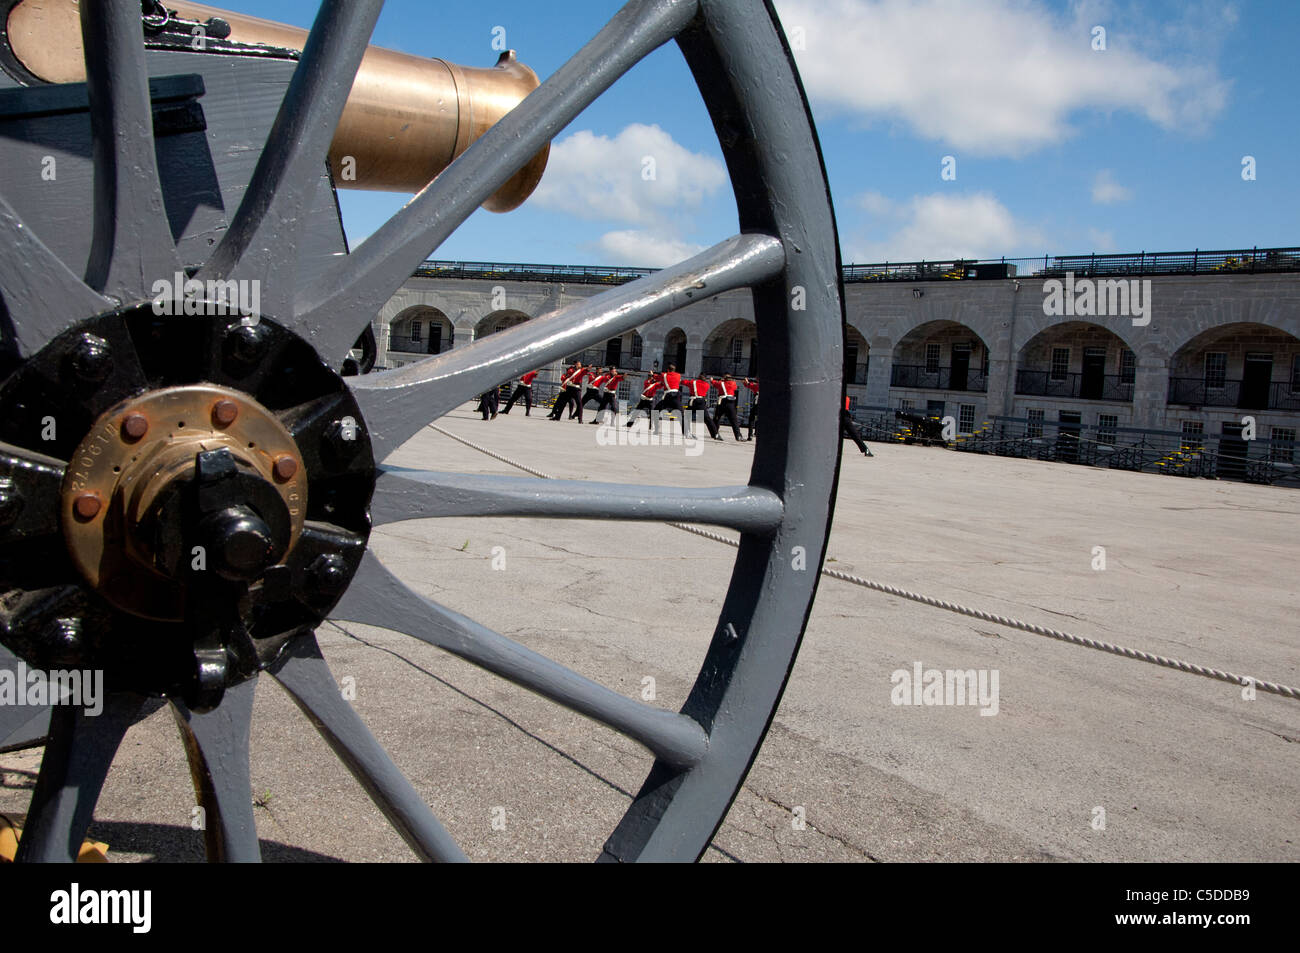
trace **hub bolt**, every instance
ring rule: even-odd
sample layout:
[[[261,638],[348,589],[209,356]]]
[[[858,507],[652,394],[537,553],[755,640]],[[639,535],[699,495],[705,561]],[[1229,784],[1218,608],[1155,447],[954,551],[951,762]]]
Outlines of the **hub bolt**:
[[[273,471],[275,478],[281,482],[286,482],[292,479],[296,474],[298,470],[298,463],[296,459],[290,455],[286,454],[282,454],[274,460]]]
[[[214,406],[212,412],[213,422],[220,427],[228,427],[237,419],[239,412],[238,404],[230,400],[220,400]]]
[[[100,337],[88,333],[83,335],[69,354],[68,360],[73,371],[79,378],[89,383],[100,383],[106,379],[112,368],[111,352],[107,341]]]
[[[95,518],[99,513],[103,505],[97,494],[88,492],[80,495],[74,500],[74,511],[78,518],[87,521]]]
[[[331,553],[318,556],[309,567],[310,582],[313,589],[318,595],[327,598],[337,595],[347,581],[348,576],[346,564],[342,557],[336,554]]]
[[[136,441],[144,437],[149,429],[149,420],[141,413],[130,413],[123,419],[121,427],[123,436],[130,441]]]
[[[270,330],[261,324],[247,325],[241,323],[233,325],[228,329],[224,343],[225,371],[235,377],[245,377],[259,365],[266,355],[271,334]]]

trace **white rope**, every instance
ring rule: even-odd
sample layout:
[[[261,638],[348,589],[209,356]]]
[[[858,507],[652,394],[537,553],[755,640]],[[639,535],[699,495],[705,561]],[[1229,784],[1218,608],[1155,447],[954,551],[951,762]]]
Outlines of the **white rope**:
[[[1251,685],[1259,691],[1300,700],[1300,689],[1233,673],[1073,634],[950,602],[832,569],[821,568],[822,575],[894,596],[1040,636],[1224,682],[1240,685]],[[550,475],[476,444],[431,424],[432,429],[468,447],[542,479],[556,479]],[[738,548],[738,541],[723,535],[683,523],[669,521],[667,525]]]

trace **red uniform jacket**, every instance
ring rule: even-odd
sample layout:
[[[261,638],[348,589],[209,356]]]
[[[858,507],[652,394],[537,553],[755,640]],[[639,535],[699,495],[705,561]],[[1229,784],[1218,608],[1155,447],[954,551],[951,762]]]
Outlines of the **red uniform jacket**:
[[[682,377],[681,373],[673,372],[666,372],[662,375],[664,389],[668,392],[679,390]]]
[[[520,384],[526,387],[530,387],[533,381],[538,375],[539,371],[530,371],[521,376],[520,380]]]
[[[686,380],[685,384],[694,398],[702,398],[708,395],[710,385],[706,380],[699,379]]]
[[[609,376],[608,380],[605,383],[604,388],[607,392],[616,393],[619,385],[626,375],[618,373]]]
[[[656,377],[653,376],[647,379],[643,387],[642,396],[643,399],[649,399],[663,386],[661,381]]]
[[[714,380],[713,383],[718,386],[720,393],[720,399],[727,397],[734,398],[737,390],[735,381]]]
[[[747,381],[743,383],[751,392],[757,395],[759,391],[759,385],[757,382]]]
[[[601,385],[606,380],[608,375],[601,374],[589,379],[588,386],[594,389],[598,389]]]

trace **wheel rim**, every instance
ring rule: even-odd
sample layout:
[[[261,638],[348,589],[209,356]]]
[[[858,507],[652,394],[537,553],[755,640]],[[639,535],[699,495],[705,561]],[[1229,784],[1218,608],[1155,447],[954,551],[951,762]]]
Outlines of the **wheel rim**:
[[[336,368],[362,329],[350,315],[372,315],[465,218],[604,90],[649,52],[675,37],[701,89],[731,173],[740,219],[739,234],[688,261],[474,344],[396,371],[348,379],[350,395],[322,401],[311,426],[294,432],[309,476],[323,479],[343,421],[352,421],[369,447],[348,470],[354,496],[373,496],[371,515],[376,526],[408,519],[474,515],[691,521],[740,530],[739,554],[702,669],[680,714],[630,700],[410,591],[369,552],[359,555],[369,528],[349,527],[361,544],[339,542],[332,590],[310,604],[319,615],[394,629],[458,655],[634,738],[656,755],[655,765],[601,854],[604,860],[697,859],[723,820],[775,713],[811,608],[830,524],[838,466],[843,324],[837,237],[820,152],[799,81],[770,3],[738,0],[634,0],[555,74],[356,251],[309,288],[295,288],[302,201],[327,148],[381,0],[325,0],[243,203],[197,279],[262,281],[265,324],[294,348],[307,343]],[[383,467],[383,458],[429,423],[488,387],[715,294],[751,287],[759,336],[764,418],[748,486],[696,491],[474,476]],[[259,859],[247,777],[253,674],[265,670],[284,686],[412,848],[424,859],[461,860],[462,852],[338,692],[311,631],[315,618],[282,620],[248,672],[221,675],[222,698],[152,681],[119,680],[100,719],[57,707],[19,859],[64,860],[74,856],[125,728],[170,697],[208,822],[209,859]],[[164,214],[154,155],[137,3],[119,0],[81,7],[95,150],[95,237],[86,283],[79,280],[1,205],[0,228],[13,249],[0,263],[0,283],[23,365],[11,381],[61,349],[86,320],[113,331],[115,316],[148,301],[153,282],[181,270]],[[5,433],[7,479],[34,498],[66,475],[67,460],[45,456],[29,424]],[[247,640],[254,627],[241,615],[219,634],[190,635],[200,683],[206,661],[240,659],[232,632]],[[48,618],[8,620],[0,641],[39,663],[60,658],[30,632],[49,630]],[[59,516],[37,511],[8,527],[7,544],[60,537]],[[101,597],[81,580],[82,625],[102,625]],[[157,393],[160,381],[144,372],[122,385],[133,395]],[[236,579],[242,599],[264,582]],[[9,578],[4,588],[33,588],[31,581]],[[296,420],[298,405],[275,412]]]

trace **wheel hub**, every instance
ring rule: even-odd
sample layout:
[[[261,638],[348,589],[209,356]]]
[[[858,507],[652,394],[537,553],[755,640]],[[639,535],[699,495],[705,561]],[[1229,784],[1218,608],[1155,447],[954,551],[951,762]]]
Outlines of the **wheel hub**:
[[[214,707],[226,688],[255,674],[273,661],[290,638],[319,625],[347,588],[365,551],[370,527],[368,505],[377,478],[368,432],[349,389],[304,340],[272,321],[208,315],[161,316],[144,304],[92,317],[59,335],[0,386],[0,442],[36,455],[48,473],[56,461],[66,461],[56,482],[37,492],[16,478],[0,479],[0,639],[34,666],[101,668],[111,689],[182,697],[195,711]],[[51,534],[33,540],[26,525],[42,511]]]
[[[123,402],[101,416],[74,452],[64,480],[60,503],[63,530],[69,553],[89,585],[116,607],[147,619],[183,620],[187,567],[192,571],[214,571],[229,579],[252,583],[288,555],[301,534],[306,512],[308,481],[299,450],[285,426],[260,404],[236,390],[209,385],[164,388]]]

